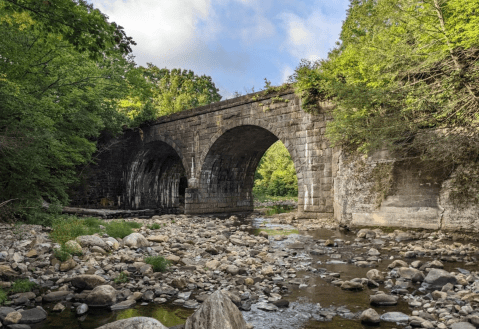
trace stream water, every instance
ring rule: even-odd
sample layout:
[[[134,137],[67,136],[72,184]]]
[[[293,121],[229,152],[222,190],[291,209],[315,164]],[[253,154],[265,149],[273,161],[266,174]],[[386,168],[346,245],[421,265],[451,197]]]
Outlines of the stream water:
[[[371,267],[358,267],[351,263],[351,259],[366,252],[375,245],[368,244],[362,247],[357,245],[352,246],[345,241],[353,243],[356,238],[354,234],[337,230],[320,229],[312,231],[298,231],[292,226],[270,223],[268,219],[256,218],[251,222],[243,223],[252,225],[249,233],[258,234],[263,230],[270,235],[287,235],[284,241],[273,241],[270,247],[279,250],[293,249],[293,253],[304,270],[296,272],[296,277],[302,284],[285,284],[289,292],[283,297],[291,302],[288,308],[281,308],[276,312],[260,311],[254,303],[249,312],[243,312],[246,321],[254,325],[256,329],[268,329],[365,328],[370,328],[360,323],[356,316],[369,307],[369,296],[376,290],[385,290],[383,284],[374,289],[366,288],[362,291],[344,291],[325,280],[324,271],[339,273],[342,280],[357,278],[364,278]],[[107,323],[121,319],[136,316],[154,317],[169,327],[184,323],[193,310],[167,304],[158,305],[154,304],[141,305],[137,304],[135,308],[120,311],[92,310],[84,317],[76,318],[73,305],[61,313],[50,312],[53,305],[43,305],[49,313],[48,320],[37,325],[32,325],[32,329],[60,328],[77,329],[92,329]],[[394,311],[412,314],[408,304],[400,297],[398,305],[387,307],[374,307],[379,314]],[[336,246],[325,248],[329,251],[322,255],[312,256],[309,251],[316,246],[318,241],[332,239]],[[381,271],[387,271],[387,266],[392,260],[381,260],[375,268]],[[377,328],[397,328],[395,323],[382,322]],[[445,263],[446,270],[461,267],[462,263]],[[422,294],[415,287],[411,287],[408,292]],[[395,255],[393,251],[389,251],[388,257]]]

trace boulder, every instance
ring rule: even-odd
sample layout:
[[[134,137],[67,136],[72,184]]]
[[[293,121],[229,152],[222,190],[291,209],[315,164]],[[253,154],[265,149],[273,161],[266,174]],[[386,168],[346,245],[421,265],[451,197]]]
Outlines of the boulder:
[[[13,311],[13,312],[8,313],[3,320],[3,324],[5,325],[18,324],[20,321],[22,317],[22,315],[21,313],[17,311]]]
[[[388,322],[405,322],[409,321],[409,316],[401,312],[387,312],[380,316],[380,320]]]
[[[60,301],[66,299],[66,297],[72,292],[66,291],[57,291],[49,293],[47,295],[43,296],[43,301],[48,302],[55,302]]]
[[[136,305],[136,300],[134,299],[128,299],[126,300],[121,302],[113,305],[111,306],[111,310],[115,311],[116,310],[121,310],[130,308]]]
[[[397,297],[391,295],[383,294],[378,294],[374,295],[370,295],[370,303],[371,305],[380,306],[390,306],[395,305],[399,302],[398,301]]]
[[[247,325],[242,314],[239,310],[227,296],[218,290],[208,297],[192,316],[188,318],[185,325],[185,329],[209,329],[214,328],[237,329],[246,329]]]
[[[22,317],[19,323],[22,324],[32,324],[41,322],[47,319],[47,313],[42,307],[38,306],[36,308],[28,309],[23,311],[22,313]]]
[[[398,267],[408,267],[408,265],[405,261],[401,260],[395,260],[390,264],[389,263],[388,268],[391,269]]]
[[[118,250],[120,246],[119,242],[116,239],[112,237],[108,237],[103,239],[108,246],[109,246],[111,250]]]
[[[359,238],[374,239],[376,236],[376,232],[373,231],[369,229],[362,229],[357,233],[357,237]]]
[[[370,308],[370,309],[365,310],[360,316],[360,321],[366,324],[377,324],[380,322],[380,318],[378,313],[373,309]]]
[[[233,265],[228,265],[230,266],[227,266],[225,271],[229,274],[233,275],[237,275],[239,271],[239,268],[237,266]]]
[[[151,246],[149,242],[142,234],[138,233],[132,233],[124,238],[123,241],[124,245],[129,247],[132,248],[139,248]]]
[[[147,237],[147,240],[153,242],[161,243],[163,242],[167,242],[169,239],[169,237],[165,235],[154,235],[156,236],[151,236]]]
[[[81,246],[82,247],[88,247],[97,246],[102,248],[106,250],[110,250],[108,245],[103,239],[98,236],[94,235],[86,235],[84,236],[80,236],[76,238],[76,240]]]
[[[421,275],[422,273],[422,272],[416,269],[407,267],[400,267],[397,271],[400,277],[404,279],[410,280],[417,275]]]
[[[217,270],[216,269],[220,264],[220,262],[218,260],[214,259],[213,260],[206,262],[205,266],[209,269],[213,270]]]
[[[375,281],[380,283],[384,282],[384,276],[381,272],[376,269],[371,269],[373,270],[369,270],[366,274],[366,277],[370,280]]]
[[[89,310],[88,305],[83,303],[84,304],[79,305],[76,309],[76,314],[79,316],[86,314],[88,311]]]
[[[82,248],[80,244],[76,241],[72,240],[70,240],[65,243],[65,247],[69,249],[71,251],[76,253],[80,253],[82,252]]]
[[[102,285],[94,288],[87,296],[85,300],[86,304],[90,307],[107,307],[111,306],[115,304],[117,300],[116,294],[117,294],[116,290],[110,285]]]
[[[162,323],[157,320],[153,318],[145,317],[134,317],[126,319],[120,320],[107,324],[97,328],[98,329],[169,329],[162,324]]]
[[[341,289],[345,290],[349,290],[354,291],[363,290],[363,286],[361,283],[357,282],[350,281],[346,281],[341,284]]]
[[[18,273],[12,269],[9,265],[0,265],[0,277],[5,277],[10,278],[18,276]]]
[[[91,290],[98,286],[103,285],[107,282],[106,281],[103,277],[96,275],[82,274],[84,275],[79,275],[71,279],[71,285],[81,290]]]
[[[72,259],[74,258],[71,258],[67,260],[66,261],[61,263],[60,266],[60,271],[65,272],[69,271],[76,267],[77,265],[77,263]]]
[[[455,276],[444,270],[440,269],[431,269],[424,280],[427,283],[434,287],[441,287],[448,283],[450,283],[454,285],[458,282]]]

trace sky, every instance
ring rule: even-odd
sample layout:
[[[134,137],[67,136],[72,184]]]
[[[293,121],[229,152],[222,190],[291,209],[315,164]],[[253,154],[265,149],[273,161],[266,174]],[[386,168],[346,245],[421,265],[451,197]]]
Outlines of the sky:
[[[149,62],[161,68],[179,68],[192,70],[198,75],[209,75],[225,100],[232,98],[235,91],[244,94],[263,89],[266,77],[273,85],[279,85],[286,81],[303,58],[313,60],[325,58],[338,40],[342,23],[345,17],[350,0],[155,0],[88,0],[113,21],[124,27],[126,34],[138,43],[132,48],[136,64],[144,66]]]

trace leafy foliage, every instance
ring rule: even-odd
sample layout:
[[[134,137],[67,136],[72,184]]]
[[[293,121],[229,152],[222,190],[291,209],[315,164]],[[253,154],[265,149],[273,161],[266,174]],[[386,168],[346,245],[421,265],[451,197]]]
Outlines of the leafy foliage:
[[[17,0],[0,0],[0,143],[0,220],[11,221],[21,218],[33,223],[49,225],[58,213],[42,209],[42,200],[61,206],[68,203],[68,190],[79,181],[81,168],[93,162],[92,156],[97,149],[97,142],[101,136],[111,136],[119,133],[123,125],[136,125],[156,117],[219,100],[220,96],[210,77],[194,75],[192,71],[159,69],[150,64],[147,68],[136,68],[130,53],[134,41],[126,35],[122,27],[113,22],[108,22],[108,17],[84,0],[57,0],[53,1]]]
[[[479,67],[476,62],[479,57],[479,35],[476,25],[479,21],[479,1],[439,0],[383,0],[352,0],[342,30],[337,48],[331,51],[327,59],[314,63],[303,62],[297,69],[293,77],[297,93],[302,97],[307,109],[313,110],[319,100],[333,100],[337,105],[332,114],[334,119],[328,124],[327,133],[334,145],[341,145],[354,151],[365,152],[388,148],[400,156],[407,157],[416,157],[443,167],[446,172],[473,162],[479,167]]]
[[[222,99],[210,76],[196,76],[193,71],[189,70],[175,69],[169,70],[165,68],[161,69],[148,62],[147,67],[140,67],[129,72],[130,90],[130,94],[125,98],[120,101],[120,111],[126,115],[133,121],[132,125],[137,125],[148,120],[153,120],[160,116],[164,116],[170,114],[219,101]]]
[[[253,192],[256,195],[287,196],[297,196],[298,191],[296,171],[290,155],[285,146],[279,140],[269,148],[261,160],[257,168],[255,175],[255,180]]]

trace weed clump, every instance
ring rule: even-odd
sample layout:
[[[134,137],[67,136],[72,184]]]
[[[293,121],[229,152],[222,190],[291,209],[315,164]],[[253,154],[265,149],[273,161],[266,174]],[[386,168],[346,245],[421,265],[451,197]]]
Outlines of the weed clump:
[[[20,279],[15,281],[10,289],[11,293],[20,293],[29,292],[33,290],[33,289],[37,287],[37,284],[27,279]]]
[[[114,279],[114,282],[118,284],[119,283],[124,283],[128,282],[129,278],[128,273],[124,272],[121,272],[118,277]]]
[[[114,221],[109,223],[106,225],[106,233],[110,236],[114,238],[123,238],[133,233],[133,229],[131,228],[138,228],[137,225],[141,225],[137,223],[133,222],[118,221]]]
[[[161,225],[157,223],[155,223],[150,225],[147,227],[151,230],[157,230],[161,228]]]
[[[170,265],[170,262],[163,257],[161,256],[152,256],[144,258],[145,262],[146,263],[152,265],[153,271],[156,272],[165,272]]]
[[[7,294],[4,290],[0,289],[0,305],[2,305],[7,299]]]

